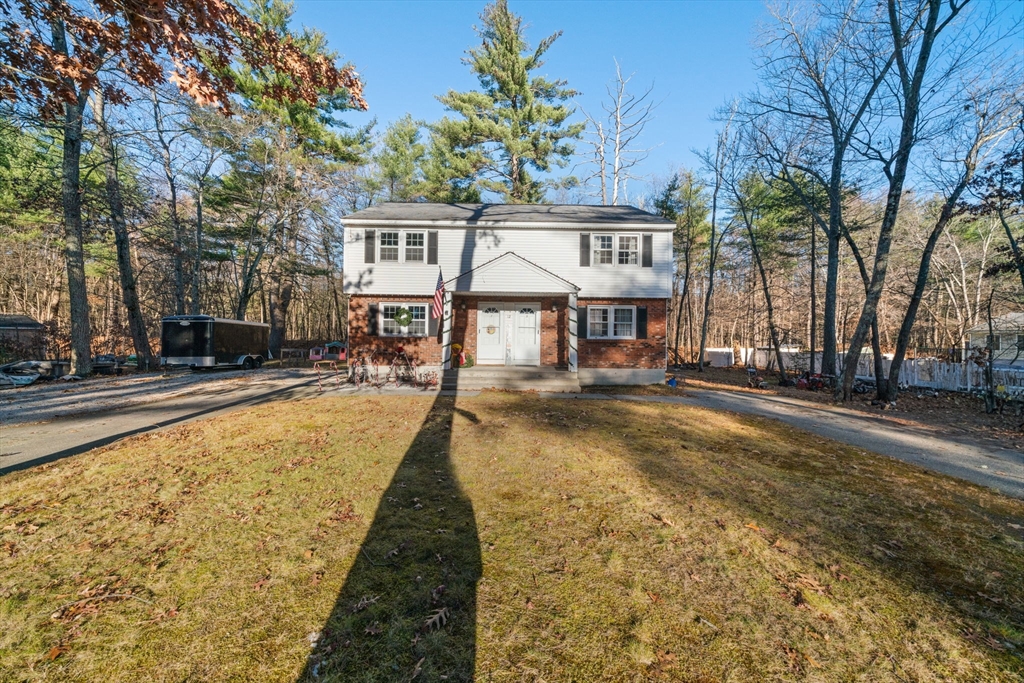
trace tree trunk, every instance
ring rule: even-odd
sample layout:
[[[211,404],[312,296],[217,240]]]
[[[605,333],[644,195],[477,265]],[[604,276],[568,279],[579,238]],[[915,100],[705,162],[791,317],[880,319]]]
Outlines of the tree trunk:
[[[753,230],[749,222],[745,222],[751,245],[753,256],[760,275],[766,306],[767,318],[770,336],[777,360],[780,386],[787,386],[788,378],[779,340],[778,330],[775,324],[774,309],[767,276]],[[755,339],[752,348],[754,355],[754,364],[756,368],[756,356],[757,348]]]
[[[89,91],[79,91],[77,102],[64,102],[62,180],[62,204],[65,233],[65,250],[70,309],[71,374],[82,376],[90,374],[92,370],[90,316],[84,262],[84,254],[80,178],[80,167],[82,146],[83,115]],[[59,20],[53,20],[52,27],[53,46],[59,54],[69,55],[64,24]]]
[[[204,231],[203,216],[203,186],[201,182],[197,188],[196,197],[195,253],[194,257],[191,288],[191,311],[193,315],[199,315],[201,311],[201,280]]]
[[[822,356],[821,369],[822,374],[832,375],[836,374],[836,358],[837,354],[836,345],[839,256],[839,247],[840,233],[830,233],[827,237],[827,247],[826,280],[823,323]]]
[[[271,283],[269,290],[269,317],[271,329],[270,333],[269,350],[275,357],[280,358],[280,351],[285,339],[286,325],[289,307],[291,303],[293,291],[293,282],[291,277],[284,276]]]
[[[951,219],[957,202],[973,175],[974,165],[969,161],[967,171],[944,204],[923,251],[913,292],[903,319],[897,338],[893,359],[891,363],[884,398],[880,393],[880,398],[887,401],[895,401],[898,395],[900,370],[910,342],[910,337],[929,276],[932,255],[938,239]]]
[[[128,313],[129,328],[140,371],[148,369],[152,363],[152,355],[145,323],[140,306],[131,259],[129,235],[124,212],[122,195],[118,172],[117,154],[110,131],[105,122],[104,103],[101,90],[97,90],[92,99],[92,108],[98,131],[98,143],[105,158],[105,188],[115,240],[118,266],[123,301]]]
[[[921,46],[912,76],[902,60],[903,39],[900,33],[894,0],[888,0],[894,52],[897,56],[903,90],[902,124],[888,189],[887,198],[875,251],[874,268],[864,304],[848,350],[842,381],[836,388],[835,398],[848,401],[852,396],[853,375],[845,371],[858,364],[862,344],[870,326],[875,321],[887,273],[894,230],[899,211],[904,184],[912,150],[917,140],[918,117],[921,103],[920,95],[931,52],[938,34],[936,28],[942,4],[939,0],[930,0],[926,22],[921,31]]]
[[[815,366],[817,314],[816,269],[816,237],[817,227],[812,219],[811,226],[810,261],[811,270],[810,275],[810,348],[809,375],[815,375]]]

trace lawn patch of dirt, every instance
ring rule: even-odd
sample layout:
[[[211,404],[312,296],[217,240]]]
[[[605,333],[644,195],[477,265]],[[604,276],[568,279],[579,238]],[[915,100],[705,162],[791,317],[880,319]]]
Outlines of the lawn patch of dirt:
[[[0,679],[345,681],[436,680],[821,680],[1004,681],[1024,674],[1024,503],[966,483],[798,432],[776,422],[669,404],[610,401],[548,402],[526,394],[488,392],[474,398],[353,396],[280,403],[135,438],[113,447],[0,478]]]

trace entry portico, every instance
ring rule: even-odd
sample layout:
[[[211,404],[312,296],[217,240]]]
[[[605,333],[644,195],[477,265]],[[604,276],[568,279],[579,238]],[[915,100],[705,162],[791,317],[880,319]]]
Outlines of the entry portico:
[[[473,353],[479,365],[524,366],[554,365],[575,373],[578,365],[577,316],[577,297],[579,287],[512,252],[507,252],[446,282],[444,321],[442,340],[444,370],[452,367],[452,344],[456,343]],[[456,306],[462,315],[455,317]]]

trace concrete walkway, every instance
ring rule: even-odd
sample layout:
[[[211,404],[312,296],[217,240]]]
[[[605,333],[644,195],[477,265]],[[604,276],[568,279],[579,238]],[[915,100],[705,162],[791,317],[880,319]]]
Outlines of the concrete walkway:
[[[771,418],[818,435],[994,489],[1009,496],[1024,499],[1024,453],[999,446],[951,436],[925,426],[904,426],[866,413],[777,395],[695,389],[687,389],[684,396],[651,396],[584,394],[539,394],[544,399],[612,400],[671,403]]]

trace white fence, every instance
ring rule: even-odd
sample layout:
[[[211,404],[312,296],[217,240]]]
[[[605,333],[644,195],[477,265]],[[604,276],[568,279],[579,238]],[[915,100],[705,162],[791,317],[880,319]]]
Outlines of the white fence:
[[[966,392],[983,389],[985,384],[984,368],[972,362],[955,363],[943,361],[936,358],[918,358],[903,360],[900,371],[900,384],[904,386]],[[1007,367],[998,365],[993,368],[994,384],[998,387],[1004,387],[1008,393],[1024,393],[1024,367]],[[740,364],[753,364],[757,367],[771,370],[778,367],[774,350],[762,348],[740,348]],[[808,352],[784,348],[783,353],[787,369],[792,372],[801,373],[809,369],[810,357]],[[706,359],[715,367],[730,367],[736,361],[734,349],[726,348],[707,349]],[[874,381],[875,376],[873,355],[868,352],[862,354],[859,360],[856,376],[860,379]],[[890,354],[883,354],[883,370],[887,379],[892,359]],[[815,354],[815,370],[821,372],[821,352]],[[841,372],[844,355],[840,353],[838,357],[839,368]]]

